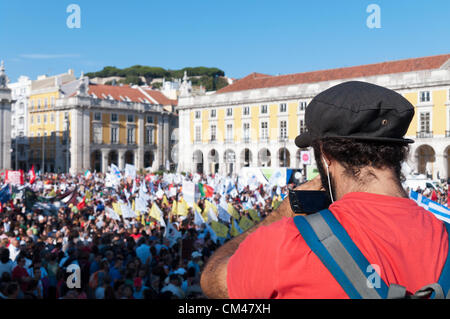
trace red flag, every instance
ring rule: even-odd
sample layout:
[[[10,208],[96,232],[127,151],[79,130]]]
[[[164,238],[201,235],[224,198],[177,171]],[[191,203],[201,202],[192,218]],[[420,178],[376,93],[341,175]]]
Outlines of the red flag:
[[[85,197],[83,197],[82,201],[77,204],[77,206],[78,210],[82,210],[85,206]]]
[[[34,165],[32,165],[32,166],[28,173],[30,177],[30,184],[33,184],[35,182],[36,178],[35,170],[34,169]]]

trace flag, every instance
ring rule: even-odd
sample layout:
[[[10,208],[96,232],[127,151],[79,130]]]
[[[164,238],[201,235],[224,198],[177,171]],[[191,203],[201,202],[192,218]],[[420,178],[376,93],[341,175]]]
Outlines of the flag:
[[[218,220],[217,216],[212,208],[210,208],[207,212],[208,222],[209,222],[213,221],[218,222]]]
[[[195,202],[195,185],[193,182],[187,181],[183,181],[182,186],[182,195],[184,199],[189,206],[189,207],[193,207],[193,205]]]
[[[137,197],[134,202],[135,203],[135,207],[136,208],[132,209],[138,212],[142,212],[144,213],[148,211],[148,207],[146,200],[141,197]]]
[[[210,225],[206,224],[206,226],[205,231],[206,231],[210,234],[211,240],[215,243],[217,243],[217,236],[213,229],[212,229]]]
[[[164,205],[169,206],[169,203],[167,199],[166,195],[164,195],[162,200],[162,204],[166,204]]]
[[[183,197],[179,202],[178,200],[177,206],[176,215],[187,216],[188,212],[188,206],[186,201],[185,201]]]
[[[111,164],[110,169],[110,170],[113,176],[114,175],[118,180],[122,179],[122,175],[119,168],[114,164]]]
[[[168,222],[167,225],[166,229],[165,227],[164,237],[168,239],[171,247],[176,243],[178,239],[182,237],[180,232],[174,227],[172,223]]]
[[[248,210],[248,212],[251,218],[254,222],[258,222],[261,221],[261,216],[260,218],[259,214],[256,210],[252,209]]]
[[[218,207],[218,218],[223,221],[229,223],[231,218],[231,215],[228,213],[227,208],[229,207],[225,206],[225,208],[221,203]]]
[[[32,165],[32,166],[28,173],[30,177],[30,184],[33,184],[34,183],[36,179],[36,175],[34,167],[34,165]]]
[[[112,203],[113,209],[118,215],[122,215],[121,207],[119,203]]]
[[[230,235],[233,237],[235,237],[241,234],[242,233],[242,229],[239,226],[236,221],[237,220],[233,218],[230,228]]]
[[[150,211],[149,215],[155,219],[159,222],[160,222],[161,226],[166,227],[166,226],[165,222],[163,218],[163,214],[162,212],[156,203],[153,203]]]
[[[68,191],[63,194],[59,196],[58,197],[63,204],[67,205],[72,204],[74,205],[76,202],[76,191]]]
[[[76,206],[79,211],[83,209],[84,207],[85,209],[85,203],[86,197],[84,196],[82,200],[76,205],[78,206]]]
[[[409,197],[414,200],[417,204],[435,215],[435,217],[447,223],[450,223],[450,209],[429,199],[421,194],[412,190],[410,190],[410,192]]]
[[[198,186],[201,197],[205,197],[209,198],[213,196],[214,192],[214,189],[210,186],[206,184],[198,183]]]
[[[5,185],[1,190],[0,188],[0,203],[3,204],[11,200],[11,192],[10,187],[9,185]]]
[[[120,217],[119,216],[114,209],[110,208],[111,207],[107,207],[106,206],[105,211],[109,218],[119,221],[120,221]]]
[[[228,210],[227,208],[228,213],[236,219],[238,220],[240,219],[240,215],[239,213],[231,203],[228,203]]]
[[[136,216],[136,214],[131,208],[128,204],[120,204],[120,208],[122,213],[123,218],[135,218]]]
[[[194,213],[194,224],[198,226],[202,226],[200,225],[205,224],[205,221],[201,215],[198,211],[199,210],[195,210]]]
[[[242,231],[246,231],[253,226],[254,226],[254,222],[247,217],[245,216],[243,216],[240,221],[239,224],[239,225],[242,230]]]
[[[133,179],[137,178],[136,177],[136,168],[135,166],[130,164],[126,164],[125,166],[125,170],[124,175],[125,177],[129,177]]]
[[[91,178],[92,176],[92,172],[91,174],[90,170],[86,170],[84,174],[84,178],[87,180]]]
[[[225,225],[219,222],[213,221],[211,221],[211,227],[214,231],[217,236],[223,238],[227,238],[228,236],[228,227]]]

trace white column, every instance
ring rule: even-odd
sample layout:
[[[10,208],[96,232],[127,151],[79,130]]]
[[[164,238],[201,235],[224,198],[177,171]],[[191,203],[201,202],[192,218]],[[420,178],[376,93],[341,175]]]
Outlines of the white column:
[[[83,158],[82,156],[83,164],[83,172],[88,169],[93,170],[91,166],[90,142],[91,141],[90,122],[90,114],[89,110],[84,110],[82,113],[83,129],[82,133],[83,145]]]
[[[123,170],[125,167],[125,154],[126,150],[122,149],[121,149],[119,150],[118,151],[118,165],[119,169]]]
[[[102,167],[102,173],[106,173],[107,172],[108,164],[108,158],[109,150],[107,149],[101,149],[101,153]]]
[[[135,153],[135,165],[138,170],[140,169],[144,169],[144,146],[145,142],[144,138],[145,134],[144,116],[143,114],[139,114],[138,119],[137,133],[138,137],[137,144],[138,147]]]

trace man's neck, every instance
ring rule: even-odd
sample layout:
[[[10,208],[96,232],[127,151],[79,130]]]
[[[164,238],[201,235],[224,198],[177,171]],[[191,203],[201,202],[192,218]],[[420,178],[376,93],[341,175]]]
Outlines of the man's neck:
[[[341,175],[340,181],[336,181],[337,187],[336,191],[338,199],[342,198],[345,194],[353,192],[363,192],[396,197],[408,198],[407,194],[392,172],[388,170],[372,169],[369,170],[365,169],[361,170],[360,178],[357,181],[353,178]]]

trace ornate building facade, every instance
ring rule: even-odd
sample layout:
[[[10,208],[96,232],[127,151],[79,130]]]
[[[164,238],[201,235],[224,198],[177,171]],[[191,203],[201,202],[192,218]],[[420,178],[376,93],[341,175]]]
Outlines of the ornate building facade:
[[[180,153],[185,154],[179,163],[179,171],[195,171],[209,173],[235,174],[244,166],[263,167],[301,167],[300,150],[294,144],[295,137],[306,129],[304,119],[305,109],[313,97],[327,88],[346,81],[356,80],[369,82],[390,88],[401,94],[415,106],[415,115],[406,136],[415,140],[411,147],[408,163],[413,172],[429,175],[434,178],[447,178],[450,174],[450,54],[319,71],[275,76],[253,73],[212,94],[197,96],[187,95],[180,97],[178,106],[180,121]]]
[[[11,169],[11,106],[12,102],[11,91],[7,86],[8,82],[8,78],[6,75],[3,60],[0,65],[0,170]]]

